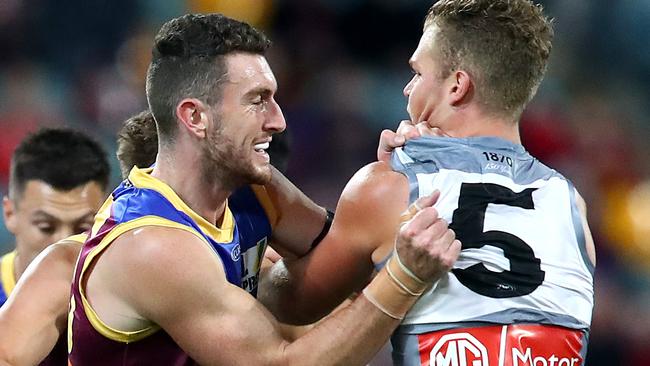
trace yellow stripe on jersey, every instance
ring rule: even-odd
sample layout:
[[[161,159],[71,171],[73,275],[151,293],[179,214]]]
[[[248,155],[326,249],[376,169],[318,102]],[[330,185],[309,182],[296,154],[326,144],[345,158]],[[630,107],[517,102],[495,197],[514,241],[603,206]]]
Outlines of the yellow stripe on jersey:
[[[235,225],[233,216],[226,202],[226,207],[222,221],[221,228],[217,227],[195,212],[184,202],[177,195],[168,185],[150,175],[154,168],[140,169],[134,166],[129,175],[129,180],[135,186],[139,188],[153,189],[163,195],[176,209],[185,213],[199,226],[201,230],[218,242],[225,243],[230,243],[233,239]]]
[[[90,236],[92,237],[96,236],[98,232],[105,222],[110,216],[111,210],[111,206],[113,203],[113,199],[112,195],[109,195],[105,202],[102,205],[95,216],[94,221],[93,227],[92,227]]]
[[[67,325],[67,344],[68,354],[72,353],[73,343],[73,336],[72,331],[73,327],[74,313],[76,309],[75,297],[71,295],[70,300],[70,305],[68,314]]]
[[[79,284],[79,293],[81,297],[85,313],[93,328],[105,337],[114,341],[125,343],[131,343],[143,339],[159,330],[160,326],[154,325],[135,331],[125,331],[114,329],[103,322],[98,316],[87,299],[84,289],[81,285],[84,281],[84,274],[96,256],[102,253],[108,246],[113,241],[122,234],[128,231],[145,226],[154,226],[174,228],[190,232],[196,236],[214,252],[214,249],[208,241],[197,231],[191,227],[183,224],[156,216],[145,216],[120,224],[113,228],[87,256],[83,264]]]
[[[251,189],[252,189],[259,202],[266,214],[268,220],[271,226],[272,231],[274,229],[279,219],[277,211],[265,187],[260,185],[251,185]]]
[[[6,254],[1,258],[0,263],[1,271],[0,275],[0,279],[2,282],[3,289],[5,293],[8,297],[15,287],[16,283],[14,272],[14,265],[16,252],[15,250],[11,252]]]
[[[70,241],[79,243],[84,244],[88,236],[88,234],[84,233],[79,234],[73,235],[64,239],[58,242],[63,242]]]

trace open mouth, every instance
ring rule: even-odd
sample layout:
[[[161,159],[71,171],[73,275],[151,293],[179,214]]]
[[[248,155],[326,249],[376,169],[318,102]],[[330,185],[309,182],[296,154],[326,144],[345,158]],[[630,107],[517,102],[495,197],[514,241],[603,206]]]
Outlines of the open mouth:
[[[255,154],[266,164],[270,162],[270,157],[266,150],[269,148],[269,141],[265,142],[256,144],[253,146]]]
[[[259,143],[254,145],[254,150],[259,153],[266,153],[266,151],[265,150],[269,148],[269,142],[264,142],[266,143]]]

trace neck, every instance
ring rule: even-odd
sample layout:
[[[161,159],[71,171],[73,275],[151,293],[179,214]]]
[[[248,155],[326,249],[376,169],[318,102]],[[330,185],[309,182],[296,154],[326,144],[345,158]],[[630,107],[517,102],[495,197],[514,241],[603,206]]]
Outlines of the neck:
[[[194,150],[183,149],[179,147],[161,147],[152,176],[162,181],[169,186],[180,198],[185,203],[195,212],[218,227],[225,211],[226,201],[232,191],[221,182],[206,182],[202,175],[200,155]]]
[[[516,120],[510,120],[506,118],[487,115],[476,110],[465,110],[464,113],[456,115],[457,121],[450,124],[452,126],[457,126],[457,128],[445,132],[454,137],[497,137],[517,144],[521,144],[521,140],[519,132],[519,127]]]

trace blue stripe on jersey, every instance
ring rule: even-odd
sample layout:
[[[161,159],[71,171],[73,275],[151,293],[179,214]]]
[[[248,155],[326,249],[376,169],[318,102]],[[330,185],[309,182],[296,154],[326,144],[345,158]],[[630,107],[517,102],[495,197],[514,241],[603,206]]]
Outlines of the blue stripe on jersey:
[[[0,281],[0,307],[6,302],[8,295],[6,294],[2,285]]]
[[[233,214],[242,241],[247,242],[256,243],[271,235],[272,228],[265,211],[259,202],[256,195],[250,186],[245,186],[233,193],[229,199],[229,206]]]
[[[255,296],[257,296],[258,280],[260,265],[266,248],[267,240],[271,235],[272,227],[265,210],[260,203],[255,193],[250,186],[245,186],[233,193],[229,199],[229,204],[242,243],[251,243],[242,246],[243,259],[242,263],[242,288]],[[247,249],[257,246],[253,256],[248,255]]]
[[[134,187],[130,181],[126,180],[112,192],[113,200],[111,216],[118,224],[149,215],[161,217],[191,227],[201,234],[211,245],[222,261],[227,280],[231,283],[241,287],[242,283],[243,267],[241,253],[251,247],[257,246],[255,241],[245,241],[240,237],[236,222],[234,228],[233,241],[225,243],[218,242],[213,238],[206,234],[188,214],[175,208],[162,194],[153,189]]]

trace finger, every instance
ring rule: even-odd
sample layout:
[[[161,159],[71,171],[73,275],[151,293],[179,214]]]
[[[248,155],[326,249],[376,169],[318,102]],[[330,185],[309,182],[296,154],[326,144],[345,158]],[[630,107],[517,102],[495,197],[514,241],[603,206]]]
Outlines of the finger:
[[[442,231],[444,232],[439,232],[439,235],[441,235],[436,243],[436,247],[440,250],[444,252],[444,251],[448,251],[450,246],[452,245],[456,238],[455,233],[453,230],[449,229],[447,230]]]
[[[448,230],[448,226],[446,221],[437,217],[437,213],[431,212],[424,213],[424,210],[417,219],[424,225],[431,220],[434,222],[429,226],[421,230],[417,235],[417,240],[430,250],[446,251],[456,237],[452,230]],[[414,220],[414,225],[418,225],[418,221]],[[428,215],[428,218],[423,216]]]
[[[272,248],[267,246],[267,247],[264,254],[265,259],[267,259],[273,263],[277,262],[279,260],[283,257]]]
[[[421,123],[416,126],[419,132],[422,136],[441,136],[440,132],[439,134],[440,129],[438,128],[432,128],[425,122],[426,123]]]
[[[419,123],[415,126],[419,133],[423,136],[428,136],[447,137],[451,137],[443,131],[443,130],[438,127],[433,127],[427,122],[429,121],[424,121]]]
[[[412,133],[413,130],[415,130],[415,126],[412,121],[408,120],[401,120],[396,131],[397,134],[403,135],[407,135],[408,133]]]
[[[407,210],[403,212],[400,217],[400,221],[403,222],[407,221],[414,217],[419,211],[427,207],[433,206],[438,200],[440,195],[440,191],[436,189],[430,195],[421,197],[419,198],[407,208]]]
[[[394,149],[403,145],[406,141],[405,137],[394,132],[390,130],[386,129],[381,132],[379,144],[377,152],[377,157],[378,161],[382,161],[387,163],[390,162],[391,155]]]
[[[447,269],[451,269],[458,258],[462,248],[462,243],[458,240],[454,240],[447,250],[447,251],[442,254],[441,259],[442,263],[444,264]]]
[[[400,122],[400,123],[397,130],[397,133],[404,136],[407,140],[413,139],[421,136],[420,132],[414,123],[408,120],[404,120]]]
[[[432,225],[435,225],[437,220],[439,219],[438,212],[434,207],[426,207],[413,216],[413,218],[404,224],[401,230],[403,231],[405,236],[412,238],[419,236],[426,238],[430,235],[432,231],[439,229],[437,228],[432,228]]]

